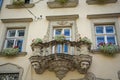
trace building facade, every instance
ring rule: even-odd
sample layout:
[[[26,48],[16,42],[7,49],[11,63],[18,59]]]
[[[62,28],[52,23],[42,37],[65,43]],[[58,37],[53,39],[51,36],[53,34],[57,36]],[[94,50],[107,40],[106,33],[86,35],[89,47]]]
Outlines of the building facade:
[[[0,58],[0,80],[120,80],[120,56],[119,52],[120,38],[120,0],[0,0]],[[18,53],[14,55],[15,54],[10,55],[9,51],[5,51],[8,53],[3,53],[6,48],[18,49]],[[61,34],[65,38],[63,39],[59,38]],[[105,49],[110,52],[105,52]],[[102,48],[102,53],[100,48]],[[117,54],[114,53],[117,52]]]

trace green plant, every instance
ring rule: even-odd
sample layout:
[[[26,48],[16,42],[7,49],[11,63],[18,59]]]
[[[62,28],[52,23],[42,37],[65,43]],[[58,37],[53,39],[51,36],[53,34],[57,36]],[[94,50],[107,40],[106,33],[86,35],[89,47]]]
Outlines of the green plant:
[[[57,41],[61,41],[65,40],[65,36],[63,35],[57,35],[59,36],[55,36],[55,40]]]
[[[62,4],[66,3],[68,0],[54,0]]]
[[[90,41],[91,40],[86,37],[81,38],[80,36],[79,42],[90,45],[93,43]]]
[[[105,55],[110,56],[114,56],[117,52],[118,54],[119,48],[117,45],[110,43],[107,44],[103,43],[99,43],[99,50],[105,54]]]
[[[32,40],[32,44],[36,45],[43,42],[42,39],[38,38]]]
[[[25,2],[25,0],[13,0],[13,5],[23,5]]]
[[[14,56],[18,54],[19,53],[19,49],[17,48],[5,48],[4,50],[3,48],[2,55],[9,56]]]

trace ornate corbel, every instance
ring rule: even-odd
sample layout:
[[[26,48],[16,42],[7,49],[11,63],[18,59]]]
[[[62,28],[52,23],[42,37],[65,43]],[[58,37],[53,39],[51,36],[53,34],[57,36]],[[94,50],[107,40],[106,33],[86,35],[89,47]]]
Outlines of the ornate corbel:
[[[82,55],[77,56],[79,55],[75,56],[74,55],[74,59],[76,67],[76,68],[79,72],[79,73],[83,74],[87,73],[88,69],[89,69],[92,62],[92,56],[88,55],[80,54]]]

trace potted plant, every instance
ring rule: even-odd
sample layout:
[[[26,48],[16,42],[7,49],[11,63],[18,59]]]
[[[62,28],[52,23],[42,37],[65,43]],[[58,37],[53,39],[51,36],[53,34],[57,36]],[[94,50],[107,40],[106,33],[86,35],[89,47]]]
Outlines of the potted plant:
[[[59,4],[63,4],[67,2],[69,0],[56,0],[54,1],[61,3]]]
[[[82,37],[84,38],[80,38],[79,42],[83,44],[91,45],[93,43],[90,41],[91,40],[86,37]]]
[[[110,56],[115,56],[116,52],[117,54],[119,50],[119,47],[117,45],[110,43],[105,44],[107,43],[99,43],[98,47],[99,45],[99,50],[105,54],[105,55]]]
[[[23,5],[25,2],[25,0],[13,0],[13,5]]]
[[[92,42],[90,41],[91,40],[86,37],[81,38],[80,35],[77,41],[80,45],[80,50],[81,52],[79,53],[84,54],[88,54],[91,47]]]
[[[36,45],[43,42],[42,39],[38,38],[32,40],[32,45]]]
[[[57,35],[59,36],[55,36],[55,40],[57,41],[61,41],[65,40],[65,36],[63,35]]]
[[[7,48],[3,49],[2,54],[4,56],[14,56],[18,54],[19,52],[19,48],[15,48],[17,47],[13,48]]]

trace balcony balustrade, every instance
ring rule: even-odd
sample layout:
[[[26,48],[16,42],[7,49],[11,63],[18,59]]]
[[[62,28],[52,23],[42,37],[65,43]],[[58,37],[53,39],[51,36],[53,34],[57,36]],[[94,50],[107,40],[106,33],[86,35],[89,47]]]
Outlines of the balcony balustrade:
[[[62,80],[64,76],[65,78],[65,73],[66,75],[68,71],[72,71],[76,69],[77,69],[80,74],[84,74],[87,73],[88,69],[89,69],[92,62],[92,56],[89,55],[90,44],[84,42],[78,41],[79,42],[74,41],[70,41],[66,40],[60,41],[52,40],[54,41],[51,41],[43,43],[40,42],[39,44],[33,44],[31,45],[33,52],[33,56],[32,56],[29,58],[32,65],[36,73],[41,74],[47,69],[50,71],[51,71],[55,72],[56,76],[61,80]],[[64,45],[67,45],[68,50],[66,51],[68,52],[64,52]],[[60,52],[58,52],[58,47],[56,46],[61,45]]]

